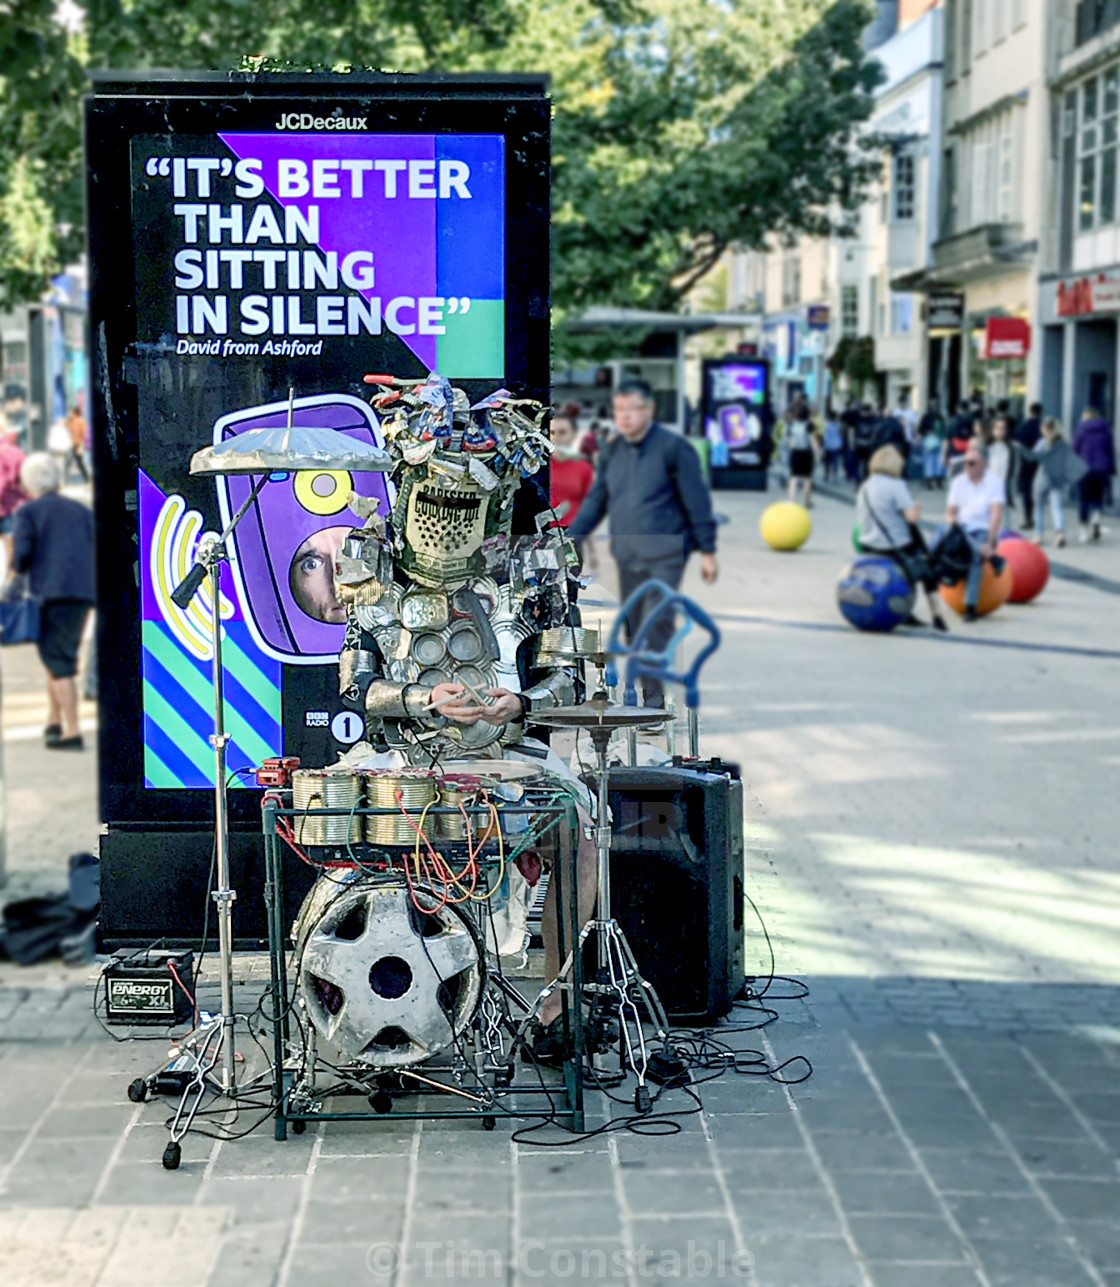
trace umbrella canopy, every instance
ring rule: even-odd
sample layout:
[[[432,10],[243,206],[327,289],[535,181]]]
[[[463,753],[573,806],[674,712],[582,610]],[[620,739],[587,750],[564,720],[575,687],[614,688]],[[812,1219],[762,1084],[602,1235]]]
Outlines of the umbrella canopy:
[[[330,427],[289,424],[246,431],[221,443],[201,449],[192,456],[190,470],[191,475],[263,474],[277,471],[342,470],[390,471],[395,463],[393,457],[379,448],[356,439]]]

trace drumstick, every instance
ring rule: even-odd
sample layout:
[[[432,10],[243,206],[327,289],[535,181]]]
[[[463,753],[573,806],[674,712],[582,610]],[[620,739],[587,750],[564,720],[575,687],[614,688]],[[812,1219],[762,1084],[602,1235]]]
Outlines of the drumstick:
[[[436,702],[429,701],[425,709],[431,710],[461,700],[463,693],[456,693],[448,696]],[[493,699],[487,699],[483,697],[471,686],[462,681],[458,681],[477,702],[484,706],[491,704]]]

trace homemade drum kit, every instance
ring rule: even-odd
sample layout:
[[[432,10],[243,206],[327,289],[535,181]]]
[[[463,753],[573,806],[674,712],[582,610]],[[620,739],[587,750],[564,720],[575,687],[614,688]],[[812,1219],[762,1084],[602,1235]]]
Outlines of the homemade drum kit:
[[[662,1006],[610,910],[609,764],[611,736],[665,723],[671,714],[636,705],[635,678],[650,674],[685,685],[692,756],[697,754],[698,668],[719,643],[718,629],[697,606],[660,583],[649,583],[625,605],[605,649],[595,631],[555,623],[538,630],[536,666],[566,668],[564,682],[534,687],[530,723],[589,735],[597,757],[595,823],[597,899],[592,919],[580,930],[577,869],[584,785],[544,767],[542,744],[490,739],[492,759],[431,755],[427,765],[376,753],[316,770],[280,761],[262,796],[271,977],[272,1069],[253,1085],[271,1080],[278,1140],[316,1120],[378,1117],[473,1117],[492,1130],[511,1095],[561,1095],[561,1117],[581,1131],[586,1067],[606,1068],[617,1045],[616,1072],[635,1076],[634,1106],[640,1114],[651,1107],[650,1083],[683,1073]],[[232,890],[229,878],[221,626],[214,608],[215,888],[223,1010],[180,1043],[170,1067],[181,1071],[182,1094],[163,1161],[168,1170],[179,1166],[180,1144],[208,1090],[237,1101],[232,976]],[[224,532],[200,546],[197,564],[172,597],[183,608],[209,575],[214,606],[226,541],[272,472],[305,469],[388,469],[396,463],[389,454],[326,430],[292,425],[291,400],[287,428],[254,431],[196,454],[191,472],[263,475]],[[539,871],[541,858],[550,859],[560,971],[530,1003],[503,971],[511,866],[524,861]],[[388,595],[393,609],[369,627],[391,625],[401,658],[398,697],[378,689],[365,708],[394,727],[406,724],[409,667],[453,655],[464,624],[486,631],[475,590],[452,626],[406,630],[410,590]],[[516,1082],[517,1062],[532,1063],[532,1037],[542,1005],[558,991],[562,998],[563,1080]],[[292,856],[318,872],[292,926],[284,924],[284,867]],[[534,567],[546,592],[558,563],[539,539],[516,566],[528,585]],[[709,636],[687,675],[671,670],[679,641],[695,625]],[[565,702],[581,669],[586,662],[598,667],[601,683],[592,700]],[[663,652],[646,650],[647,633],[667,613],[682,624]],[[623,644],[620,623],[641,595],[654,602],[629,645]],[[435,547],[412,554],[423,586],[437,584]],[[370,544],[363,555],[359,541],[351,564],[386,574]],[[617,658],[627,661],[623,704],[610,701]],[[584,980],[582,948],[591,937],[597,954],[594,975]],[[354,676],[366,664],[348,632]],[[426,495],[412,482],[410,517]],[[496,619],[503,612],[500,586],[488,607]]]

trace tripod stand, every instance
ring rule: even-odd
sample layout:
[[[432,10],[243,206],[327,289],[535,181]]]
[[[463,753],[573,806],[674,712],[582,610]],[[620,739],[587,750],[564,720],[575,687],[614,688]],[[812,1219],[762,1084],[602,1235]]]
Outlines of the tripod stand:
[[[597,755],[597,820],[595,830],[597,869],[597,897],[595,915],[580,932],[559,973],[541,993],[529,1019],[536,1017],[544,1001],[556,988],[570,989],[574,955],[582,950],[587,938],[594,933],[597,952],[597,969],[594,982],[583,985],[592,997],[592,1023],[617,1015],[622,1065],[636,1074],[635,1107],[639,1112],[649,1112],[652,1102],[647,1082],[651,1060],[640,1015],[643,1007],[654,1029],[658,1043],[664,1048],[665,1066],[679,1067],[678,1057],[668,1048],[669,1023],[654,986],[643,977],[623,930],[612,916],[610,900],[610,862],[611,840],[608,748],[613,732],[659,723],[671,717],[670,712],[645,708],[609,706],[604,698],[597,697],[581,705],[534,712],[534,721],[551,727],[580,729],[588,732]],[[574,1004],[580,1004],[583,998],[574,997]]]

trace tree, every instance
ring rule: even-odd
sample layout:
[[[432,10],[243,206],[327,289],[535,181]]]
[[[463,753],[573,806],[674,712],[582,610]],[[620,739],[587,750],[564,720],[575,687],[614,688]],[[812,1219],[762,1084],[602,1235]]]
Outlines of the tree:
[[[319,0],[314,6],[281,0],[89,0],[89,58],[94,66],[198,68],[217,65],[268,68],[375,66],[405,70],[548,70],[554,96],[553,299],[561,350],[571,351],[563,321],[595,303],[671,309],[731,245],[762,249],[768,236],[829,235],[845,212],[856,209],[880,162],[874,142],[862,133],[881,71],[863,52],[861,39],[871,11],[865,0],[627,0]],[[0,202],[12,188],[15,170],[8,151],[0,155]],[[75,117],[73,82],[64,110]],[[51,9],[48,0],[33,0],[40,15]]]
[[[79,97],[85,82],[85,49],[81,34],[56,20],[57,0],[0,0],[0,308],[40,297],[52,276],[79,254],[84,241]]]

